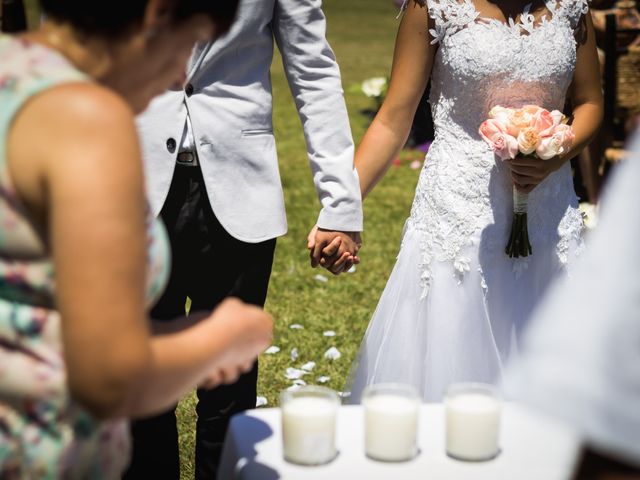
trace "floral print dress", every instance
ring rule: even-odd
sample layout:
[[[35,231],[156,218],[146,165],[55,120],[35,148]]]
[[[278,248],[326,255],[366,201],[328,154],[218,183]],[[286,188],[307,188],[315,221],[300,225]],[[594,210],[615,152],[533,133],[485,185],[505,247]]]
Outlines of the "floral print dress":
[[[0,36],[0,479],[37,479],[80,478],[99,479],[118,478],[129,461],[129,432],[126,420],[99,422],[72,399],[67,385],[61,334],[60,316],[55,308],[55,274],[51,258],[25,208],[13,188],[7,167],[6,140],[12,121],[25,103],[36,94],[60,84],[89,80],[63,57],[51,49],[8,36]],[[159,222],[150,217],[148,223],[148,280],[147,290],[149,305],[159,296],[166,282],[169,266],[169,249],[165,231]]]

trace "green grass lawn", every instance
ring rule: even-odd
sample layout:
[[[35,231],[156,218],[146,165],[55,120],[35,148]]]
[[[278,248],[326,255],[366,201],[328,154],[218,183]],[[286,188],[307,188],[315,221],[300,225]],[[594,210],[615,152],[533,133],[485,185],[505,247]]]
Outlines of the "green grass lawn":
[[[306,157],[306,150],[301,127],[283,72],[280,57],[276,56],[272,69],[275,107],[274,116],[275,129],[288,214],[289,234],[279,239],[266,308],[275,317],[275,343],[281,350],[278,354],[261,356],[258,394],[268,399],[268,406],[277,406],[279,393],[292,383],[284,377],[286,368],[313,361],[317,364],[312,374],[304,378],[310,384],[319,376],[330,376],[328,387],[341,391],[360,342],[395,260],[404,221],[409,212],[418,173],[407,166],[411,158],[422,158],[417,154],[405,153],[401,167],[393,167],[366,202],[364,244],[361,254],[362,262],[356,273],[334,277],[323,270],[314,270],[309,267],[305,246],[307,233],[317,218],[319,207]],[[398,25],[395,8],[390,0],[324,0],[324,9],[328,19],[328,36],[341,67],[353,133],[356,144],[362,137],[370,120],[360,112],[372,107],[372,100],[367,98],[354,87],[368,77],[389,75],[395,36]],[[192,397],[181,403],[179,411],[183,478],[193,478],[194,401]],[[324,359],[322,354],[333,345],[343,354],[340,359],[332,362]],[[295,362],[291,360],[290,351],[296,347],[300,356]],[[335,330],[336,336],[330,339],[322,335],[325,330]],[[329,280],[325,283],[313,279],[319,273]],[[288,327],[293,324],[301,324],[305,329],[293,330]]]

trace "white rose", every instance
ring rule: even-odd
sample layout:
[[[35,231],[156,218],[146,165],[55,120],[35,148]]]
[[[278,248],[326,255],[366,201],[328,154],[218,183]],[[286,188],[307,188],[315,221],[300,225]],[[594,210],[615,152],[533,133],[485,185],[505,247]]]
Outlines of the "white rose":
[[[564,121],[566,117],[563,113],[557,110],[554,110],[550,112],[551,117],[553,118],[554,126],[558,125]]]
[[[387,85],[387,79],[384,77],[376,77],[365,80],[362,84],[362,90],[364,94],[368,97],[373,98],[377,98],[383,95],[385,89]]]
[[[527,128],[522,130],[521,130],[517,138],[519,151],[524,155],[528,155],[534,152],[540,143],[540,137],[537,131],[533,128]]]
[[[554,135],[549,137],[543,138],[540,142],[536,150],[536,153],[538,157],[544,160],[550,159],[558,155],[562,152],[563,148],[561,140]]]
[[[501,106],[495,106],[490,110],[488,115],[490,119],[495,119],[506,125],[509,123],[509,117],[513,109],[506,108]]]

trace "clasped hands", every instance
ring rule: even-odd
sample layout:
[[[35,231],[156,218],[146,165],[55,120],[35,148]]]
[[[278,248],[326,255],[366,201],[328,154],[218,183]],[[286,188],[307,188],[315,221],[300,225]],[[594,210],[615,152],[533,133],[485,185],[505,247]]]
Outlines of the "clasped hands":
[[[308,235],[307,247],[310,252],[311,267],[315,268],[319,265],[325,268],[333,274],[338,275],[350,269],[353,265],[358,264],[360,260],[357,254],[362,244],[360,232],[344,232],[327,230],[319,228],[316,224]]]

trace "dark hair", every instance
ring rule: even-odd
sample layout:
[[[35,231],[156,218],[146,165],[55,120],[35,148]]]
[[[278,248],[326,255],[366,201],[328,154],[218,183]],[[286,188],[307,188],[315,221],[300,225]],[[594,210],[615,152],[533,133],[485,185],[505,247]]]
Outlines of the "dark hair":
[[[86,34],[107,37],[116,37],[125,34],[132,29],[140,26],[144,18],[148,0],[128,0],[124,1],[102,0],[40,0],[43,11],[52,18],[61,21],[67,22],[79,31]],[[229,29],[235,16],[239,0],[167,0],[167,5],[174,20],[179,21],[187,18],[191,15],[200,13],[210,15],[218,27],[218,33],[224,33]]]

